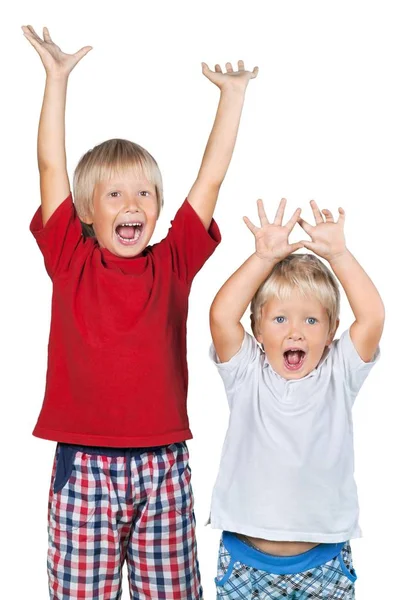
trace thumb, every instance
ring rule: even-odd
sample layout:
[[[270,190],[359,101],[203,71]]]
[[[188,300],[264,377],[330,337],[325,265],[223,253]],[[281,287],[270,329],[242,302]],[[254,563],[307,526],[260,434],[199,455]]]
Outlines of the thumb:
[[[300,241],[295,243],[289,244],[289,248],[291,254],[292,253],[301,248],[304,246],[304,242]]]
[[[301,243],[304,247],[310,250],[314,250],[315,249],[317,245],[316,243],[311,241],[303,240]]]
[[[88,53],[93,49],[91,46],[86,46],[82,48],[79,51],[74,54],[74,57],[79,61]]]

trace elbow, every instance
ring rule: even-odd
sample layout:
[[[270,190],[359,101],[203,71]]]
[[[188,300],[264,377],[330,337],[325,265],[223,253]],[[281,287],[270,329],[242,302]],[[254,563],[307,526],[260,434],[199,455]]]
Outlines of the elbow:
[[[210,309],[210,324],[211,328],[216,327],[221,325],[227,321],[227,312],[226,307],[222,306],[221,302],[218,301],[217,297],[213,302]]]
[[[214,300],[210,308],[209,316],[211,325],[215,324],[220,321],[219,317],[220,312],[218,308],[218,303]]]

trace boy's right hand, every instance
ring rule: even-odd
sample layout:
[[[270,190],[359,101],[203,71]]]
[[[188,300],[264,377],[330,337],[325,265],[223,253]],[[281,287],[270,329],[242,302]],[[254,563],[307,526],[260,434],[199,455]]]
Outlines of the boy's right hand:
[[[43,28],[43,40],[38,36],[32,26],[22,26],[23,34],[37,51],[41,59],[48,76],[59,77],[68,77],[70,73],[76,65],[92,48],[91,46],[86,46],[82,48],[77,52],[73,54],[66,54],[53,42],[47,28]]]
[[[286,225],[282,225],[283,217],[286,204],[286,199],[282,199],[280,203],[273,223],[269,222],[266,215],[262,200],[257,200],[258,213],[260,220],[261,227],[257,227],[246,217],[243,218],[245,223],[255,237],[256,247],[256,255],[263,259],[267,259],[273,262],[278,262],[293,252],[303,247],[303,242],[297,242],[289,245],[288,239],[289,235],[297,222],[301,212],[300,208],[296,209],[293,215]]]

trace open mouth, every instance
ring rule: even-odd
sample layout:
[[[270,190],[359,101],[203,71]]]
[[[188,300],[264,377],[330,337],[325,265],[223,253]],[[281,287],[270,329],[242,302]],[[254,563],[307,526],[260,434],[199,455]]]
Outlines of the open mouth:
[[[140,222],[132,222],[130,223],[124,223],[117,226],[115,230],[117,238],[120,243],[124,245],[133,245],[137,243],[141,236],[144,228],[144,224]]]
[[[299,370],[302,366],[304,362],[306,354],[303,350],[298,350],[292,349],[294,350],[288,350],[284,352],[284,360],[285,366],[288,370],[293,371]]]

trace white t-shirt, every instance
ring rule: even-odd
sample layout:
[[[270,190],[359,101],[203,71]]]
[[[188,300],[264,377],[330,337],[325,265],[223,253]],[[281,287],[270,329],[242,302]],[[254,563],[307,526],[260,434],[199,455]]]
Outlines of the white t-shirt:
[[[347,330],[326,349],[317,367],[304,378],[287,380],[273,370],[253,336],[246,333],[240,351],[226,363],[220,363],[212,345],[210,354],[224,382],[230,409],[230,421],[223,448],[219,471],[213,492],[210,518],[212,527],[260,538],[279,541],[340,542],[362,536],[358,521],[359,509],[354,473],[352,407],[356,396],[368,374],[380,355],[379,347],[371,363],[365,363],[358,354]]]

